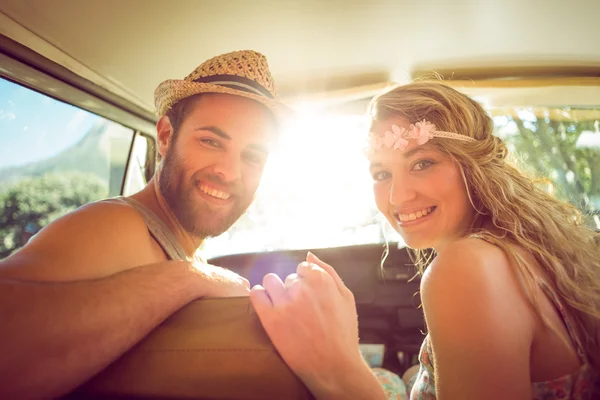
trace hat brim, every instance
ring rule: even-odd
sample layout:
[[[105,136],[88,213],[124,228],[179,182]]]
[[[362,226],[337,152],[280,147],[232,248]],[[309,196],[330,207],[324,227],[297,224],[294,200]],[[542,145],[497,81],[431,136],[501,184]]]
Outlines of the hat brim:
[[[201,83],[184,80],[166,80],[156,88],[154,97],[157,113],[159,117],[164,116],[171,107],[178,102],[188,97],[203,93],[217,93],[234,95],[243,97],[254,100],[266,106],[274,115],[279,122],[293,114],[293,110],[281,102],[270,98],[241,90],[234,89],[219,85],[208,83]]]

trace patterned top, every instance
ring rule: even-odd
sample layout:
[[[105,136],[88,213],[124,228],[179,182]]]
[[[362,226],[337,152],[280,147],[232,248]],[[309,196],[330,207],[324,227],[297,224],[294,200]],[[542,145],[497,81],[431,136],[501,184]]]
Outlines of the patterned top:
[[[553,400],[557,399],[588,400],[600,398],[599,377],[589,363],[585,352],[571,325],[570,320],[561,302],[548,285],[541,286],[558,309],[567,329],[568,333],[576,348],[582,364],[579,370],[571,374],[543,382],[532,382],[532,400]],[[435,400],[435,375],[431,356],[432,352],[428,334],[422,345],[419,356],[420,368],[416,381],[411,391],[410,400]]]
[[[408,395],[406,387],[402,379],[397,375],[389,371],[382,368],[373,368],[372,371],[382,388],[386,396],[386,400],[408,400]]]

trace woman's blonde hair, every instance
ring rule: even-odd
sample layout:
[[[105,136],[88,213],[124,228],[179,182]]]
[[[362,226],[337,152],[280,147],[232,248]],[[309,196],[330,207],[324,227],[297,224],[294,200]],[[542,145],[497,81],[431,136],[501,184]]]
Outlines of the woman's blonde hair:
[[[547,284],[557,293],[574,325],[573,327],[591,362],[596,368],[600,367],[599,327],[600,323],[600,255],[598,242],[600,235],[583,224],[581,213],[574,206],[556,199],[535,185],[533,181],[506,160],[508,152],[505,143],[493,134],[493,121],[480,104],[442,82],[414,82],[395,88],[375,98],[371,103],[370,112],[373,121],[380,121],[392,116],[404,117],[412,123],[425,119],[434,124],[438,130],[453,132],[476,138],[477,142],[467,142],[437,138],[429,142],[454,160],[460,168],[472,205],[477,212],[487,217],[502,234],[500,238],[485,231],[473,231],[468,234],[482,237],[500,247],[514,264],[525,281],[529,300],[544,323],[549,326],[547,319],[541,315],[535,288]],[[415,250],[413,255],[419,271],[423,272],[431,258],[423,255],[432,253]],[[522,250],[533,255],[538,265],[531,265],[520,255]]]

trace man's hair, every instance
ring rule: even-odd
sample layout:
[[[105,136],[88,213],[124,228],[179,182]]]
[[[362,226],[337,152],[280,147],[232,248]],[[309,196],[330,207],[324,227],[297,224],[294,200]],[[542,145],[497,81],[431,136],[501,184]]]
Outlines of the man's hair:
[[[186,117],[189,113],[193,106],[203,94],[202,93],[187,97],[176,103],[167,111],[165,115],[169,118],[170,123],[172,127],[172,143],[176,140],[179,130],[182,124]],[[161,161],[161,156],[159,152],[156,152],[157,158],[157,162]]]
[[[481,105],[467,96],[440,82],[418,82],[398,87],[374,99],[371,108],[371,115],[374,121],[381,121],[393,116],[404,117],[412,123],[425,119],[432,122],[440,130],[454,132],[474,138],[476,142],[469,143],[439,138],[430,143],[453,159],[461,170],[473,208],[479,213],[491,218],[494,226],[503,232],[504,236],[500,238],[485,232],[472,232],[500,247],[516,266],[527,284],[527,296],[545,324],[550,325],[542,315],[532,288],[541,285],[539,276],[557,292],[574,323],[573,327],[582,341],[590,359],[596,367],[600,367],[600,294],[600,264],[597,241],[600,235],[584,225],[580,211],[570,204],[560,201],[536,186],[534,182],[505,160],[508,150],[503,141],[493,135],[493,122]],[[534,255],[539,265],[539,271],[520,256],[517,246]],[[417,251],[418,265],[422,272],[428,262],[421,251]]]
[[[201,93],[185,98],[178,102],[174,105],[166,112],[166,116],[168,117],[170,122],[173,129],[174,140],[177,135],[179,129],[185,118],[189,113],[193,106],[199,98],[201,98],[203,94]]]

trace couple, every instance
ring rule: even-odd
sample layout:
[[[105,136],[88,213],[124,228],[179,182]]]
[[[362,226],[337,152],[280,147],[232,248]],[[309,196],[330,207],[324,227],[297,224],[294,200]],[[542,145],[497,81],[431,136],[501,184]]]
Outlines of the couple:
[[[158,111],[157,140],[161,161],[156,175],[143,190],[133,195],[89,204],[43,228],[26,246],[0,263],[0,317],[3,321],[0,372],[3,397],[46,398],[66,393],[108,365],[181,307],[198,298],[248,296],[281,357],[318,399],[384,399],[395,395],[370,370],[360,355],[356,309],[353,296],[331,266],[311,255],[284,281],[269,273],[261,285],[250,289],[247,281],[234,273],[205,264],[195,253],[205,238],[223,233],[243,214],[252,201],[285,108],[277,101],[266,58],[251,50],[220,55],[200,65],[186,79],[162,82],[154,93]],[[578,223],[578,210],[545,194],[506,161],[507,149],[492,133],[492,120],[478,103],[441,83],[417,83],[398,87],[376,98],[372,103],[369,157],[375,198],[380,211],[416,253],[416,262],[423,273],[421,295],[428,331],[420,353],[420,366],[410,399],[593,399],[600,359],[600,265],[595,233]],[[434,248],[436,257],[429,261],[422,250]]]

